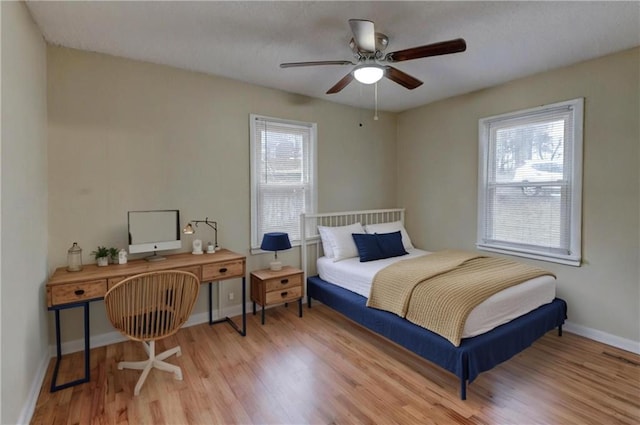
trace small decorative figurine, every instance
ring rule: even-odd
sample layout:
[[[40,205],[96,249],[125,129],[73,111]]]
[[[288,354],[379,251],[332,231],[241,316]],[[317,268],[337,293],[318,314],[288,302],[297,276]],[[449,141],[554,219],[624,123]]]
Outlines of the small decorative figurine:
[[[121,250],[118,253],[118,264],[126,264],[127,262],[127,251],[123,249],[119,249]]]
[[[203,254],[202,245],[202,241],[199,239],[194,239],[192,243],[192,254],[197,255]]]

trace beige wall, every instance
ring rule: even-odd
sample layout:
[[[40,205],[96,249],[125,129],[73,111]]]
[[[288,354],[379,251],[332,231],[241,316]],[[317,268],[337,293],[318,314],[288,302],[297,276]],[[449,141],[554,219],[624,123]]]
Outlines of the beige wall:
[[[1,2],[2,38],[2,95],[1,165],[1,285],[2,291],[1,306],[2,340],[0,356],[2,360],[1,402],[2,408],[0,422],[4,424],[16,423],[31,414],[22,410],[26,399],[37,395],[38,388],[31,387],[48,358],[47,316],[44,298],[44,287],[47,277],[47,190],[46,63],[46,45],[22,2]]]
[[[370,112],[217,77],[103,55],[49,46],[48,51],[49,188],[49,269],[65,265],[67,250],[75,240],[83,249],[83,262],[94,262],[89,254],[98,244],[119,247],[127,246],[127,210],[173,208],[180,209],[183,226],[188,220],[209,218],[218,221],[220,246],[248,255],[247,270],[262,268],[273,258],[269,255],[250,256],[249,113],[255,113],[275,117],[318,123],[318,150],[319,207],[320,211],[388,207],[395,205],[396,171],[396,114],[381,114],[379,121],[374,121]],[[81,338],[80,312],[63,312],[63,341]],[[92,335],[113,330],[106,320],[102,303],[92,303]],[[225,284],[225,292],[234,291],[236,305],[240,300],[240,281]],[[281,254],[284,263],[299,264],[296,249]],[[203,290],[195,313],[206,311],[206,298]],[[183,251],[190,250],[193,237],[184,236]],[[204,231],[202,237],[206,243],[208,236]]]
[[[583,266],[578,268],[543,262],[536,263],[555,272],[558,278],[558,295],[568,301],[570,323],[611,334],[631,341],[640,341],[640,275],[639,270],[640,218],[640,150],[639,104],[640,84],[640,48],[537,75],[492,88],[438,102],[400,114],[398,118],[398,204],[407,208],[407,226],[413,239],[418,246],[431,250],[450,248],[474,249],[476,240],[478,147],[478,120],[484,117],[580,97],[585,97],[583,202]]]
[[[248,255],[248,270],[267,266],[270,256],[252,256],[249,252],[249,113],[318,123],[319,208],[322,212],[401,205],[407,208],[407,225],[418,245],[430,250],[451,247],[474,249],[476,231],[478,118],[567,99],[585,96],[585,164],[583,208],[583,248],[585,264],[578,268],[541,263],[559,275],[559,294],[569,302],[570,322],[639,342],[639,239],[638,56],[637,49],[436,103],[399,114],[382,114],[379,121],[372,121],[370,112],[220,78],[151,64],[55,47],[48,47],[49,173],[49,270],[66,263],[66,251],[75,240],[84,248],[84,262],[93,262],[88,253],[98,245],[126,246],[126,210],[179,207],[183,220],[208,217],[218,220],[220,245]],[[92,334],[110,332],[101,303],[92,304]],[[80,338],[81,330],[69,324],[64,330],[64,341]],[[239,280],[224,286],[223,304],[229,291],[240,293]],[[68,324],[80,319],[79,312],[64,312],[63,321]],[[299,263],[294,249],[282,255],[284,262]],[[184,237],[183,252],[189,249],[192,237]],[[207,310],[202,295],[196,313]]]

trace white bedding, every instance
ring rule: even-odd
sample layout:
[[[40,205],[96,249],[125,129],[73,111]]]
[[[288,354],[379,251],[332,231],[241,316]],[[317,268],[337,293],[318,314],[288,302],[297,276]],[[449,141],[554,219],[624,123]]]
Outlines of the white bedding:
[[[554,277],[546,275],[522,283],[502,291],[492,296],[476,307],[470,314],[466,321],[463,333],[463,338],[479,335],[529,312],[540,306],[551,302],[555,298],[556,288],[556,281]],[[372,281],[378,271],[394,262],[429,254],[429,252],[417,249],[408,249],[409,255],[374,261],[361,263],[358,257],[351,258],[337,262],[325,257],[317,259],[317,269],[320,277],[324,280],[332,283],[368,298]]]

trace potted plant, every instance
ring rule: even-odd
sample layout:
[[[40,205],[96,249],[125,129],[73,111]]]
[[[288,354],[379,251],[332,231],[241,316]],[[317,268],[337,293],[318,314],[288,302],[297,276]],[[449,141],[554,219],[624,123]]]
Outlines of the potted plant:
[[[95,258],[97,262],[98,266],[107,266],[109,261],[110,252],[109,249],[103,246],[98,246],[97,250],[96,250],[91,253]]]
[[[111,263],[113,264],[117,264],[118,262],[118,256],[119,252],[117,248],[112,247],[110,248],[109,249],[109,258]]]

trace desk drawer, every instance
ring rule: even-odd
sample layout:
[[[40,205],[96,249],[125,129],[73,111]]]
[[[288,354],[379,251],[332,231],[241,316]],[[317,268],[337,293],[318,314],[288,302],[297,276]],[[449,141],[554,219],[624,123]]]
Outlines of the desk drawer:
[[[120,277],[109,278],[108,281],[108,285],[107,289],[109,290],[110,289],[118,283],[128,277],[129,276],[118,276]]]
[[[233,277],[244,277],[244,261],[230,261],[228,262],[213,264],[206,264],[202,266],[202,281],[207,282],[226,279]]]
[[[200,266],[188,266],[186,267],[181,267],[171,270],[184,271],[189,272],[195,274],[200,280],[201,272],[200,274],[201,269]],[[121,276],[110,278],[108,280],[108,289],[110,289],[118,283],[127,278],[132,276]]]
[[[276,291],[281,290],[288,288],[302,285],[302,274],[297,274],[284,277],[271,279],[265,281],[266,292],[272,291]]]
[[[198,266],[193,266],[176,268],[175,270],[189,272],[194,274],[199,278],[197,279],[201,280],[201,268],[198,264]]]
[[[51,289],[53,305],[59,305],[97,298],[104,297],[107,290],[107,282],[106,278],[101,280],[89,281],[80,283],[59,285],[55,286]]]
[[[300,299],[302,295],[302,288],[299,286],[290,288],[276,291],[266,292],[266,305],[282,303],[293,301]]]

